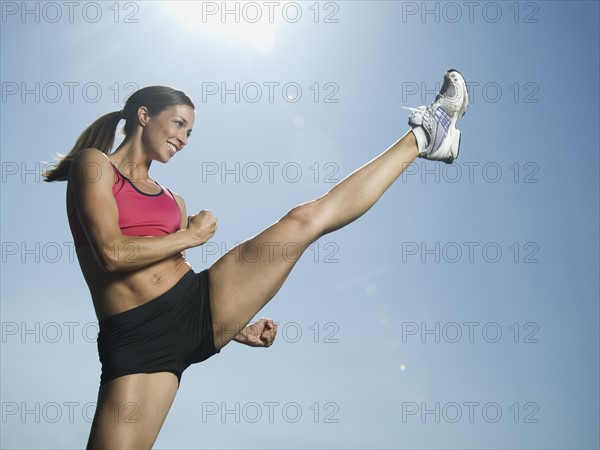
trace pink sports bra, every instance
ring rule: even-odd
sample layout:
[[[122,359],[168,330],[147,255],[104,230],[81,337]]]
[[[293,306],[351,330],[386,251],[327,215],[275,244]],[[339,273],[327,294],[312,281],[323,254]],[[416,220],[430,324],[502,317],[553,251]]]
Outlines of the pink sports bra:
[[[119,224],[122,234],[132,236],[159,236],[174,233],[180,229],[181,215],[179,207],[172,193],[166,188],[155,182],[162,190],[156,194],[148,194],[141,191],[111,163],[116,175],[117,180],[113,186],[113,193],[118,207],[119,219]],[[81,224],[76,209],[69,215],[69,223],[76,249],[89,245],[89,242]]]

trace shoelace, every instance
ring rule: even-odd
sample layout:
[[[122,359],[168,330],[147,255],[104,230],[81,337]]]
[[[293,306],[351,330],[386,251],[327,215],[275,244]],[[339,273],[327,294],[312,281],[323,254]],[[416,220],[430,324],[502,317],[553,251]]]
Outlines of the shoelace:
[[[407,107],[403,107],[401,108],[406,109],[411,111],[414,113],[423,113],[426,109],[427,108],[423,105],[422,105],[417,108]]]

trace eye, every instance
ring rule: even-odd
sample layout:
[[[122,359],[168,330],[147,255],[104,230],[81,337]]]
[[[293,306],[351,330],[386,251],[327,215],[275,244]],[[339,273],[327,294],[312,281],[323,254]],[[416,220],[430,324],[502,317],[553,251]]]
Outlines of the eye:
[[[182,126],[183,124],[183,122],[179,120],[176,120],[175,122],[178,126]]]

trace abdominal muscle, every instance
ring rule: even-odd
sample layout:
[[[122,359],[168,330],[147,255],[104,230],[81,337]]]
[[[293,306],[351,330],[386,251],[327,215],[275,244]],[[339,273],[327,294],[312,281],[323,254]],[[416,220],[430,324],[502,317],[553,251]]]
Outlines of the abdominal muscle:
[[[83,275],[90,290],[97,318],[101,320],[116,314],[132,309],[158,297],[173,287],[191,268],[183,254],[175,255],[140,269],[129,271],[114,272],[108,273],[103,271],[98,264],[90,247],[86,246],[77,250],[78,259]]]

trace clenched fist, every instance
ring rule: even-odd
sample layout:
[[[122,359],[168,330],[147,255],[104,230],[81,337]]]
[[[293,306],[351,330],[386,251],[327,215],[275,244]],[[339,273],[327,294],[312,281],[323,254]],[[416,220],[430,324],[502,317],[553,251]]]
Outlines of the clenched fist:
[[[274,342],[278,326],[272,319],[262,318],[260,320],[246,327],[237,334],[233,339],[238,342],[253,347],[270,347]]]
[[[203,210],[196,214],[188,217],[187,229],[192,237],[195,246],[201,245],[208,241],[215,234],[217,227],[217,218],[208,210]]]

